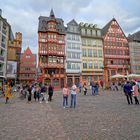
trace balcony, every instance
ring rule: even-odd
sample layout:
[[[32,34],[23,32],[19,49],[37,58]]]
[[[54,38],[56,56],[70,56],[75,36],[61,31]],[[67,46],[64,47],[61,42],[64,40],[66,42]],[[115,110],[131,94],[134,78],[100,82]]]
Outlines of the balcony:
[[[51,77],[50,74],[44,74],[45,79],[46,78],[50,78],[54,77],[52,78],[64,78],[64,74],[53,74],[53,76]]]
[[[45,63],[41,63],[40,66],[42,68],[64,68],[64,64],[59,64],[51,63],[47,64]]]
[[[129,59],[131,57],[124,55],[111,55],[105,54],[105,56],[104,54],[105,58],[116,58],[125,59]]]

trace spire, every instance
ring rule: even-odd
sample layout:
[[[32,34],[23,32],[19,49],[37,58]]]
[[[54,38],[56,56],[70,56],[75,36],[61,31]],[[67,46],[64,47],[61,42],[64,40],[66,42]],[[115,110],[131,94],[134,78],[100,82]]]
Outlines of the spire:
[[[55,16],[53,10],[54,9],[51,9],[50,16],[50,17],[55,18]]]

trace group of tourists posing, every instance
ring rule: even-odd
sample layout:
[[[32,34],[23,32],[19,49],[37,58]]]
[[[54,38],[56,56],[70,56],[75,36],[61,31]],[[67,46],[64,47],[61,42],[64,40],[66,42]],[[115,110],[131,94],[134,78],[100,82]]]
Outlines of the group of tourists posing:
[[[75,109],[76,105],[76,99],[77,93],[81,93],[83,90],[84,95],[87,95],[88,87],[85,82],[82,87],[82,82],[81,84],[80,82],[78,87],[73,83],[72,87],[70,88],[67,87],[67,85],[65,85],[62,92],[63,96],[63,106],[64,108],[68,107],[68,98],[69,94],[71,96],[70,103],[70,108],[74,107]],[[98,82],[96,82],[92,81],[90,84],[90,86],[92,91],[92,95],[94,96],[99,94],[99,86]]]

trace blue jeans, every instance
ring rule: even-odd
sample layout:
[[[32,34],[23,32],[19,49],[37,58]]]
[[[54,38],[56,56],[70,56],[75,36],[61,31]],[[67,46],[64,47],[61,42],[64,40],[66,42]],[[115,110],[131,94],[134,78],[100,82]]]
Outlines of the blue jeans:
[[[92,95],[95,95],[95,87],[92,86]]]
[[[68,105],[68,96],[63,96],[63,107],[67,107]]]
[[[98,95],[99,91],[97,86],[95,89],[95,94]]]
[[[76,106],[76,94],[71,94],[71,107],[70,105],[71,109],[74,101],[74,109]]]

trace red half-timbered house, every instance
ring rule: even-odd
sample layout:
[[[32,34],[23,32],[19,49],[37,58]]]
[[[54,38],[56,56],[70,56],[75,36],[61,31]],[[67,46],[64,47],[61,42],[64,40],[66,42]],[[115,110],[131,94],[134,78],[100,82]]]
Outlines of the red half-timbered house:
[[[127,75],[125,74],[130,73],[130,60],[129,51],[128,42],[126,37],[123,31],[119,25],[115,18],[114,18],[107,24],[106,24],[102,30],[102,34],[104,41],[104,68],[105,76],[104,74],[106,86],[109,86],[109,82],[111,78],[112,75],[118,74],[122,74]]]
[[[52,84],[55,90],[59,89],[63,87],[65,82],[65,68],[64,64],[65,56],[65,28],[63,22],[63,20],[59,18],[55,18],[55,16],[53,10],[51,10],[50,15],[49,17],[40,16],[39,18],[38,37],[38,54],[39,58],[38,67],[40,68],[41,72],[40,78],[39,79],[42,83],[47,84],[47,85]]]

